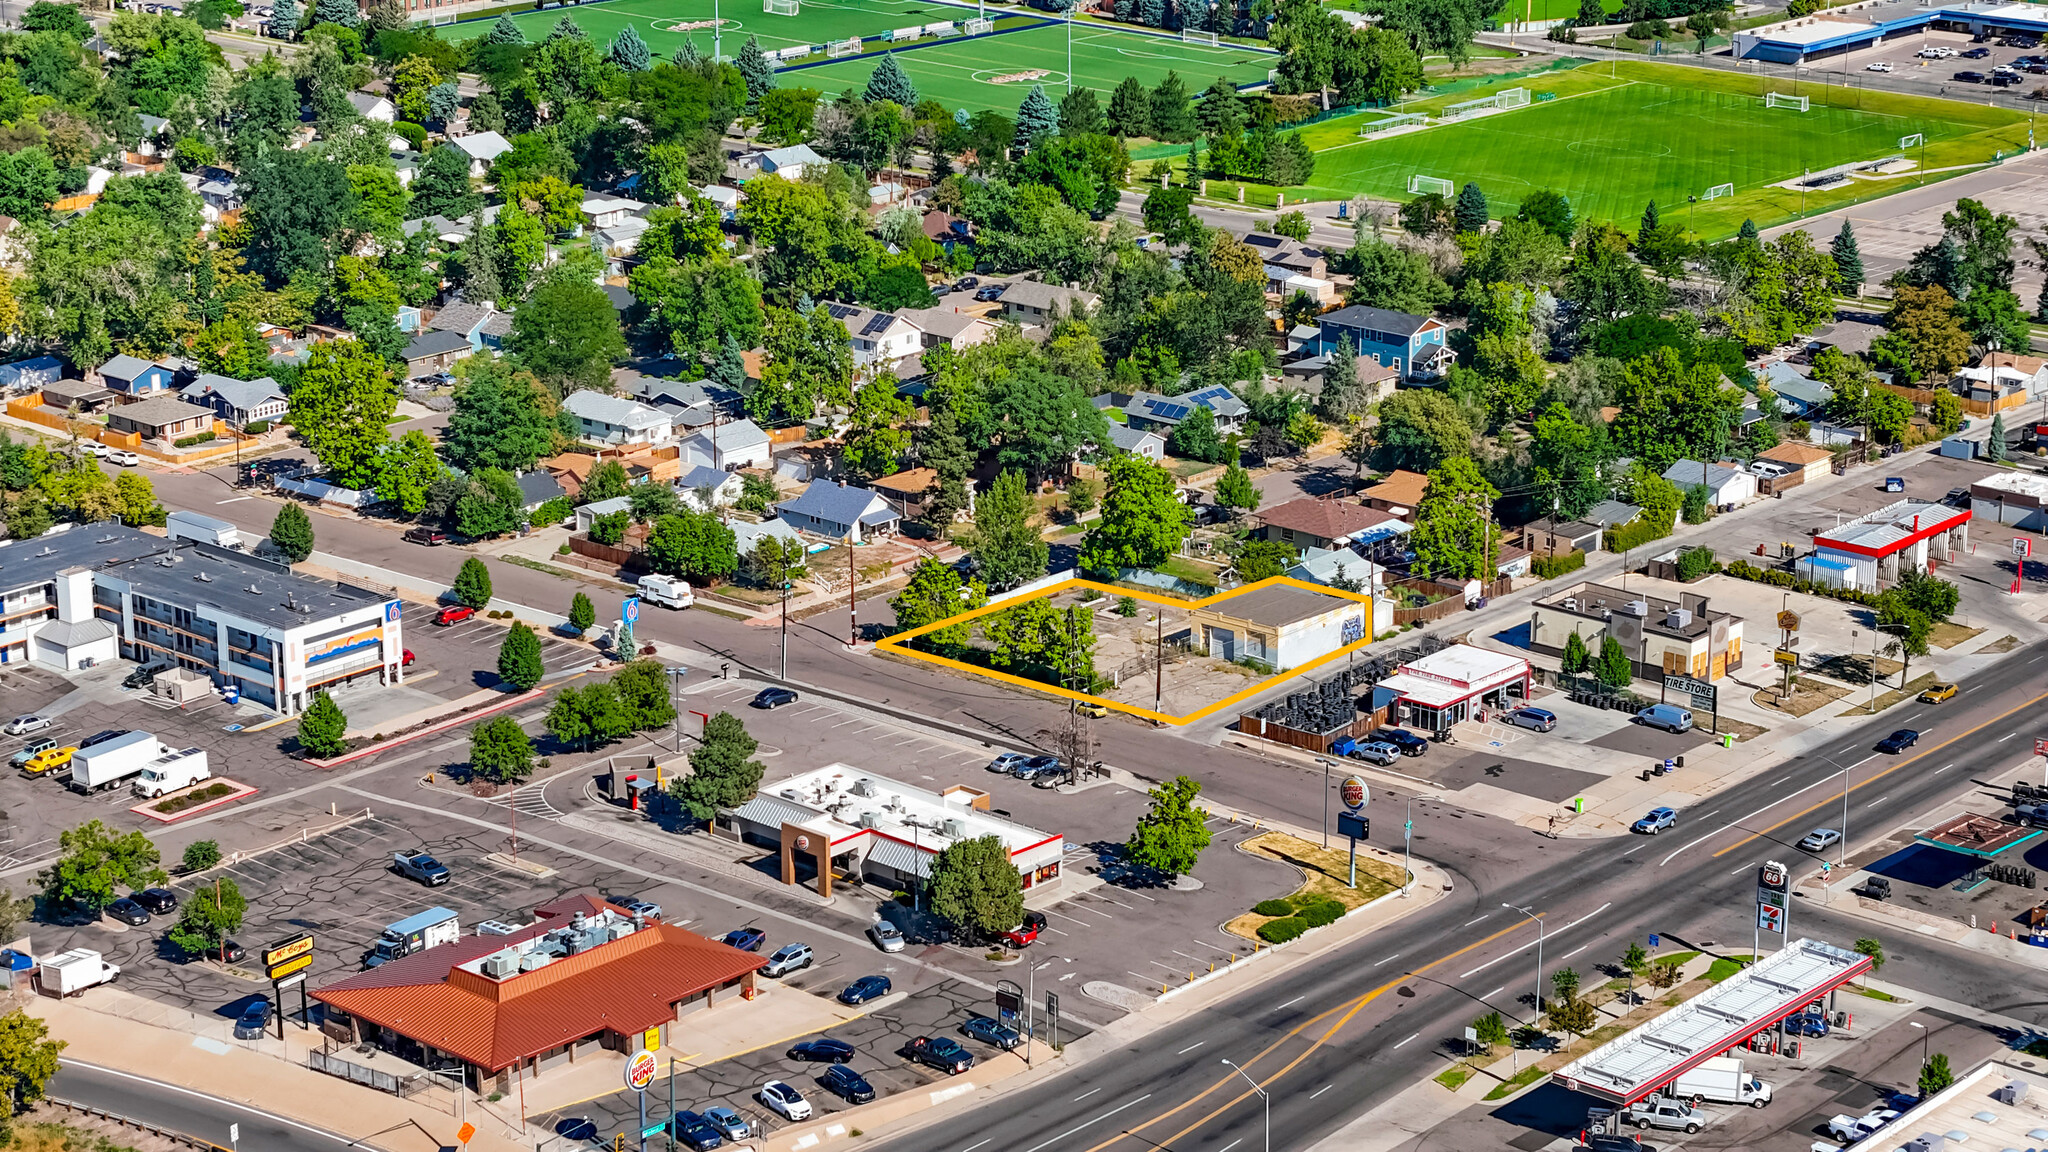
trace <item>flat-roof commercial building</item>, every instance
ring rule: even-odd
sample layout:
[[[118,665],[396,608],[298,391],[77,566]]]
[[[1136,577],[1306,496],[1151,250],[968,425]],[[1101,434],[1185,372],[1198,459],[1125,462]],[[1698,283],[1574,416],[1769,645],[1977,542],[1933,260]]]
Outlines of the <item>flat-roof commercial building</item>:
[[[1731,54],[1738,60],[1749,59],[1796,65],[1821,60],[1918,34],[1929,28],[1969,33],[1974,36],[2020,34],[2036,36],[2048,35],[2048,15],[2035,3],[1958,3],[1916,9],[1890,20],[1857,19],[1841,14],[1806,17],[1734,33]]]
[[[2032,472],[2001,470],[1974,482],[1969,487],[1971,511],[1974,518],[2031,532],[2048,531],[2048,477]]]
[[[1508,707],[1512,698],[1527,699],[1532,667],[1526,659],[1465,644],[1455,644],[1399,668],[1396,673],[1375,684],[1376,698],[1382,693],[1393,693],[1390,716],[1412,727],[1435,732],[1447,731],[1455,724],[1472,718],[1475,712],[1489,703],[1496,707]]]
[[[1898,580],[1902,571],[1929,573],[1936,564],[1968,551],[1968,526],[1972,511],[1908,498],[1853,520],[1813,534],[1813,553],[1796,561],[1799,575],[1820,584],[1874,592]]]
[[[1348,644],[1367,638],[1372,606],[1369,602],[1278,582],[1264,587],[1255,587],[1205,607],[1189,610],[1188,620],[1194,647],[1215,657],[1234,662],[1251,659],[1281,673],[1333,653]]]
[[[994,835],[1006,847],[1027,891],[1060,881],[1064,835],[1039,831],[990,813],[988,793],[958,785],[936,792],[901,783],[839,762],[768,785],[733,812],[728,825],[745,838],[780,850],[782,882],[794,885],[808,874],[821,894],[830,897],[833,875],[862,879],[893,890],[913,889],[929,878],[932,858],[955,843]]]
[[[115,523],[72,526],[34,539],[0,543],[0,663],[30,660],[67,670],[118,656],[142,662],[161,660],[210,677],[217,688],[234,690],[240,698],[288,715],[304,710],[317,689],[373,674],[386,684],[401,680],[403,647],[400,601],[368,589],[318,578],[215,544],[153,536]]]
[[[1669,673],[1714,681],[1741,667],[1745,621],[1740,617],[1710,608],[1707,596],[1683,592],[1677,601],[1588,582],[1536,602],[1531,618],[1531,650],[1553,657],[1561,655],[1570,635],[1577,632],[1588,652],[1598,653],[1606,637],[1612,635],[1630,657],[1635,676],[1654,681]]]
[[[507,935],[475,935],[414,953],[310,992],[327,1007],[327,1031],[352,1043],[368,1043],[430,1068],[457,1062],[475,1091],[513,1091],[517,1081],[592,1059],[604,1060],[680,1042],[689,1014],[710,1009],[727,997],[752,999],[755,973],[767,960],[681,928],[634,916],[594,895],[580,894],[539,907],[534,922]]]

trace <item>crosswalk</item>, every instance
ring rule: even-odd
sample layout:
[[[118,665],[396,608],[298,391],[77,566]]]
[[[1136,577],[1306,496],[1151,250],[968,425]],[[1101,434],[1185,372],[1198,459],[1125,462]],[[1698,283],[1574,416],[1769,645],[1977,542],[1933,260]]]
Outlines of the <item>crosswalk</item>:
[[[556,823],[566,814],[548,802],[543,786],[525,786],[508,793],[486,798],[487,803],[502,806],[509,804],[514,811],[524,816]]]

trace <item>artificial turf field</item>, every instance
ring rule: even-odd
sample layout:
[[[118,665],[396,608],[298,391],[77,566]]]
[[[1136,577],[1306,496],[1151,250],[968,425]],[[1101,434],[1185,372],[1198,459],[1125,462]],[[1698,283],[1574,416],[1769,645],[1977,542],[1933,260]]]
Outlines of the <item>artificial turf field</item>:
[[[818,88],[830,94],[863,86],[884,52],[893,52],[924,95],[956,108],[1014,110],[1035,81],[1057,96],[1066,90],[1068,30],[1062,24],[1000,8],[988,13],[996,22],[996,34],[979,37],[928,38],[898,46],[872,40],[900,27],[975,18],[976,8],[921,0],[802,0],[797,17],[765,14],[760,0],[608,0],[516,14],[512,18],[536,43],[566,14],[601,46],[630,24],[657,56],[670,56],[692,39],[707,56],[712,50],[712,29],[678,30],[677,24],[722,20],[723,52],[731,56],[752,35],[768,51],[804,45],[818,46],[859,36],[871,40],[864,55],[834,61],[819,53],[779,70],[780,85]],[[1195,93],[1220,76],[1241,85],[1264,82],[1277,59],[1272,53],[1235,45],[1212,46],[1079,21],[1072,30],[1074,83],[1108,93],[1129,75],[1151,87],[1176,70]],[[445,26],[439,31],[450,40],[464,40],[487,33],[494,18]],[[1042,78],[996,83],[995,77],[1042,70]]]
[[[1674,213],[1715,185],[1733,183],[1736,195],[1698,206],[1700,232],[1732,213],[1735,225],[1747,214],[1760,222],[1796,211],[1800,193],[1770,186],[1812,171],[1899,154],[1902,136],[1925,134],[1927,169],[1986,162],[2025,146],[2026,116],[1959,102],[1803,84],[1797,92],[1810,97],[1811,111],[1764,107],[1763,89],[1790,93],[1790,83],[1660,64],[1594,65],[1495,85],[1528,87],[1531,104],[1375,140],[1355,135],[1373,115],[1333,119],[1302,131],[1317,160],[1308,198],[1346,198],[1360,194],[1403,201],[1415,174],[1480,184],[1497,216],[1511,215],[1529,192],[1547,188],[1566,193],[1580,217],[1632,225],[1650,198]],[[1859,180],[1812,196],[1813,205],[1912,186],[1912,176],[1881,182]],[[1404,105],[1398,110],[1437,113],[1442,105],[1486,95],[1483,89]],[[1533,100],[1543,92],[1556,93],[1554,101]],[[1921,150],[1911,148],[1907,159],[1922,160]]]

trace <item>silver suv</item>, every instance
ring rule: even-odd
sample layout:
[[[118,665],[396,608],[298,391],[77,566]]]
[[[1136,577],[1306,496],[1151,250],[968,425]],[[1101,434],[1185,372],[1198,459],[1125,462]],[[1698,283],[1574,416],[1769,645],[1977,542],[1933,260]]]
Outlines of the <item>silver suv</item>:
[[[763,975],[769,977],[781,977],[808,967],[814,960],[811,945],[800,943],[793,943],[784,946],[771,955],[762,970]]]

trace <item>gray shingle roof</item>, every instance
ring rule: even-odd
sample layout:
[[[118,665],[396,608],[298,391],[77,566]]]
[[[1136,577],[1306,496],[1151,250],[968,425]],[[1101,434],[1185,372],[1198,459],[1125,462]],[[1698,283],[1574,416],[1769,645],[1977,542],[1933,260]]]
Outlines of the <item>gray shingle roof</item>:
[[[119,354],[107,361],[99,370],[101,375],[105,377],[131,381],[155,366],[151,362],[126,354]]]
[[[1336,325],[1364,330],[1391,333],[1402,336],[1411,336],[1430,322],[1430,318],[1391,310],[1357,305],[1353,305],[1317,317],[1321,324]]]
[[[1114,447],[1127,452],[1136,452],[1147,439],[1164,440],[1155,432],[1135,429],[1123,424],[1112,421],[1108,425],[1109,439]]]
[[[811,483],[798,498],[778,504],[778,511],[797,513],[825,523],[849,525],[863,521],[874,505],[887,506],[875,492],[855,486],[841,486],[837,481],[819,480]],[[884,520],[896,518],[891,510]]]
[[[545,471],[536,470],[517,476],[516,482],[527,504],[536,504],[567,495],[566,491],[553,475]]]
[[[460,351],[467,351],[471,348],[467,337],[457,332],[429,330],[416,335],[402,354],[407,361]]]
[[[431,330],[462,333],[466,335],[476,330],[494,311],[481,305],[463,301],[457,301],[442,308],[428,325]]]
[[[637,402],[586,389],[573,393],[563,400],[562,408],[581,419],[623,428],[647,428],[669,423],[668,417],[663,413]]]
[[[193,405],[169,395],[160,395],[146,400],[116,408],[109,414],[139,425],[159,427],[184,420],[202,417],[211,418],[214,414],[212,409]]]
[[[181,396],[191,403],[206,404],[208,395],[219,395],[230,407],[246,411],[252,410],[269,401],[286,399],[284,391],[273,379],[266,377],[246,381],[203,372],[198,378],[181,390]]]

